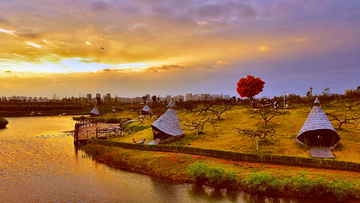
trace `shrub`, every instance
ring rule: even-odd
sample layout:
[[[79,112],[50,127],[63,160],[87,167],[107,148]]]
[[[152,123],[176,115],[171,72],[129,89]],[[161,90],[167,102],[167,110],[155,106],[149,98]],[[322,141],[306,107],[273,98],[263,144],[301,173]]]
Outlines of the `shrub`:
[[[235,188],[238,184],[238,178],[236,172],[232,171],[233,172],[228,172],[221,168],[217,167],[209,167],[208,165],[201,163],[195,162],[197,163],[191,164],[188,168],[188,174],[194,176],[197,183],[208,184],[217,187]]]
[[[197,162],[194,162],[196,163],[190,165],[188,169],[188,173],[193,176],[194,176],[197,183],[206,183],[207,181],[207,173],[209,170],[209,166],[208,166],[205,164]]]
[[[5,128],[8,123],[8,121],[4,118],[0,117],[0,128]]]
[[[209,169],[206,175],[207,175],[208,180],[209,184],[217,186],[221,185],[222,181],[222,177],[224,174],[224,169],[222,169],[218,167],[214,167]]]
[[[246,179],[244,181],[246,184],[250,192],[253,193],[259,192],[264,193],[271,193],[276,194],[280,192],[282,184],[281,181],[275,179],[274,176],[264,173],[254,173]]]
[[[331,186],[331,191],[335,196],[338,200],[342,201],[346,199],[348,195],[351,195],[354,188],[354,185],[344,180],[334,180],[332,185]]]
[[[236,188],[239,182],[238,180],[238,176],[237,176],[236,172],[232,171],[230,172],[225,172],[224,176],[223,177],[222,185],[227,188],[232,188],[232,189]]]
[[[312,182],[312,186],[311,191],[310,191],[313,196],[316,196],[320,198],[324,195],[328,194],[330,191],[330,182],[325,179],[322,177],[316,179]]]
[[[87,142],[89,143],[93,143],[95,140],[96,139],[94,135],[92,135],[88,138]]]
[[[291,183],[290,181],[291,187],[294,193],[299,194],[300,194],[300,196],[304,197],[309,194],[312,189],[312,183],[310,179],[306,178],[304,174],[299,174],[301,175],[297,177],[293,177]]]
[[[105,123],[120,123],[121,122],[121,118],[113,117],[109,117],[111,118],[107,118],[105,121]]]
[[[84,116],[82,115],[78,117],[72,117],[73,120],[80,121],[86,120],[88,119]]]

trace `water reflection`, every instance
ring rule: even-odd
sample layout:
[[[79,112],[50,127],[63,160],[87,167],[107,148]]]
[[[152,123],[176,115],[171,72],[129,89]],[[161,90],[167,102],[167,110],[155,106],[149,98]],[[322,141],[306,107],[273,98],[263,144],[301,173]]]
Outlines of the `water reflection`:
[[[172,181],[112,168],[96,162],[88,155],[74,146],[72,137],[63,132],[72,130],[75,123],[68,115],[60,117],[39,117],[17,118],[7,118],[9,122],[7,128],[0,130],[0,202],[146,202],[194,202],[198,203],[207,202],[237,202],[256,203],[269,202],[290,203],[313,202],[308,200],[291,198],[266,197],[257,195],[250,195],[243,192],[220,189],[215,189],[210,187]],[[330,201],[315,201],[319,203],[323,202],[330,203]]]

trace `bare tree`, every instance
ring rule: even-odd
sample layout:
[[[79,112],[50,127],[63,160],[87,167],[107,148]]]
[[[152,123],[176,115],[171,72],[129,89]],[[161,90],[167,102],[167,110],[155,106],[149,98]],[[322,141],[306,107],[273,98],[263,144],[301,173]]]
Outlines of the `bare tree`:
[[[235,130],[241,135],[242,135],[245,137],[242,139],[249,138],[255,141],[256,137],[257,137],[263,140],[265,140],[269,138],[273,139],[275,137],[276,139],[276,130],[272,128],[256,128],[258,129],[254,131],[254,130],[247,129],[233,128]]]
[[[351,116],[343,114],[345,113],[340,113],[339,112],[335,113],[326,113],[327,116],[330,117],[329,121],[337,121],[339,123],[338,128],[338,129],[342,129],[341,128],[343,124],[346,125],[348,124],[356,126],[354,125],[357,125],[359,123],[360,115],[353,115]]]
[[[264,121],[264,126],[265,126],[270,122],[274,123],[271,120],[275,117],[285,115],[289,115],[289,113],[288,111],[284,111],[274,110],[267,108],[256,110],[250,109],[249,108],[247,112],[250,114],[260,115],[261,117],[258,123],[262,120]]]
[[[208,109],[213,112],[213,117],[214,115],[218,118],[216,119],[220,119],[222,114],[233,108],[235,106],[223,105],[217,105],[219,106],[214,106]]]
[[[343,106],[347,107],[350,111],[353,107],[357,106],[359,109],[360,105],[360,92],[356,91],[351,91],[344,95],[343,95],[340,97],[338,99],[342,105]]]
[[[185,121],[184,126],[188,127],[189,130],[192,131],[196,130],[196,135],[201,134],[203,130],[205,125],[210,119],[209,117],[206,119],[202,119],[190,121],[188,118],[185,118],[186,122]]]

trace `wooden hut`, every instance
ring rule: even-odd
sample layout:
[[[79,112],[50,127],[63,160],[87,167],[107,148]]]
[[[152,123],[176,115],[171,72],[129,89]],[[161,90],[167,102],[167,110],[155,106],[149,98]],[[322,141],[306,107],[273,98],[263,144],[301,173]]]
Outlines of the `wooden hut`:
[[[175,110],[171,108],[170,108],[160,117],[151,125],[152,127],[154,139],[159,138],[163,140],[170,138],[174,136],[180,136],[184,135],[184,133],[181,127],[179,119]]]
[[[307,144],[309,146],[317,146],[328,147],[333,150],[339,142],[340,138],[333,126],[320,106],[320,102],[318,98],[316,98],[312,109],[302,128],[296,138],[297,142],[303,145]]]

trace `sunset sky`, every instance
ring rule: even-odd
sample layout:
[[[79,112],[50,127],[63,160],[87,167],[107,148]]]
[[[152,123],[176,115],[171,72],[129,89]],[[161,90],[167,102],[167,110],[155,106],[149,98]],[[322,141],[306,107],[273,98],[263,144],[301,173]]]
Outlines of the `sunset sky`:
[[[330,93],[343,93],[345,89],[354,89],[360,85],[360,1],[350,0],[260,0],[256,1],[198,0],[105,0],[101,1],[79,0],[33,0],[29,1],[17,0],[0,0],[0,96],[24,96],[51,97],[55,93],[61,97],[78,96],[83,93],[100,94],[110,93],[114,96],[127,97],[142,96],[146,94],[161,96],[205,93],[218,94],[223,93],[232,96],[239,96],[236,91],[236,84],[240,78],[252,75],[266,82],[263,92],[256,97],[277,96],[283,93],[305,95],[311,86],[315,94],[320,94],[326,87],[330,87]]]

